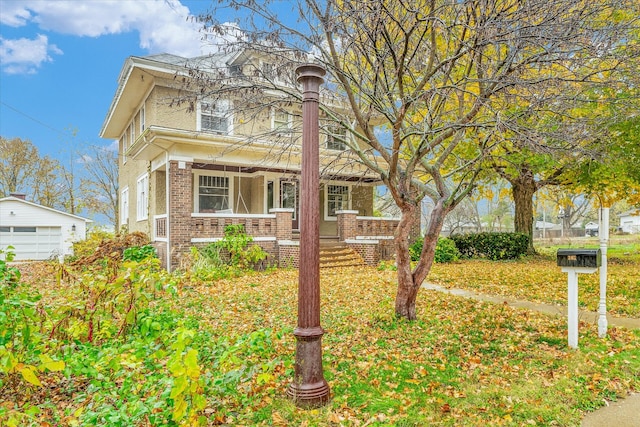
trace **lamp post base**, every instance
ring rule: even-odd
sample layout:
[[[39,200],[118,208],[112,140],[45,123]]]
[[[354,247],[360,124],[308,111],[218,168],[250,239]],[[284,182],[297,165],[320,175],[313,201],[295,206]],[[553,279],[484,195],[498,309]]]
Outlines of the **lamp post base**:
[[[330,395],[330,388],[323,376],[321,345],[321,340],[323,333],[322,328],[317,327],[313,328],[297,328],[294,332],[296,339],[296,352],[295,375],[293,383],[287,388],[287,394],[294,402],[297,406],[305,408],[316,408],[324,405],[329,401]]]

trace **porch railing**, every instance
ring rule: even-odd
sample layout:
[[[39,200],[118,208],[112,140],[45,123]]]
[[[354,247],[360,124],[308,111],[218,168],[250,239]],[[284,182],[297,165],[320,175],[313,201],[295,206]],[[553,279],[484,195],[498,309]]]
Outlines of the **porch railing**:
[[[393,237],[396,228],[399,222],[399,219],[391,218],[358,216],[356,219],[356,233],[357,237],[365,237],[374,238],[387,237]]]
[[[167,214],[162,215],[158,215],[154,216],[154,240],[167,240]]]
[[[224,237],[224,230],[227,225],[244,225],[245,233],[255,238],[276,236],[277,227],[275,214],[241,214],[219,213],[194,213],[191,215],[190,226],[192,236],[200,238],[219,238]]]

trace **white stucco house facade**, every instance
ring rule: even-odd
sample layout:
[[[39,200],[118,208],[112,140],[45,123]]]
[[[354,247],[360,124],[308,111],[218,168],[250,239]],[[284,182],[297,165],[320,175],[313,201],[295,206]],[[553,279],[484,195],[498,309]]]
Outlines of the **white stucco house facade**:
[[[640,209],[634,209],[619,215],[620,221],[620,231],[626,233],[635,234],[640,233]]]
[[[73,254],[73,242],[86,239],[87,225],[91,220],[24,200],[24,195],[12,195],[0,199],[0,250],[6,250],[7,246],[14,246],[15,261],[34,260],[42,260],[67,256]]]

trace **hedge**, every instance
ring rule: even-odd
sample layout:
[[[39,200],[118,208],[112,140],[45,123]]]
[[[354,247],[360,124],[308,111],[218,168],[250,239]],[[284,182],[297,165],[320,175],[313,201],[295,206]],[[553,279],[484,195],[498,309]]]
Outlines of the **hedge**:
[[[529,237],[527,234],[506,232],[480,232],[482,233],[463,234],[450,236],[463,258],[486,258],[492,260],[518,259],[527,253],[529,242]]]

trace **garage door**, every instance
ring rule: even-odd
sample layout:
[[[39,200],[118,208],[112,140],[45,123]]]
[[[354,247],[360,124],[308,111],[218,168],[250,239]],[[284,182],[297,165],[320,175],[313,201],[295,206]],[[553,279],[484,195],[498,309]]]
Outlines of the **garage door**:
[[[58,255],[61,249],[62,237],[61,227],[0,227],[0,248],[4,249],[9,245],[13,246],[16,255],[15,260],[37,260],[48,259]]]

